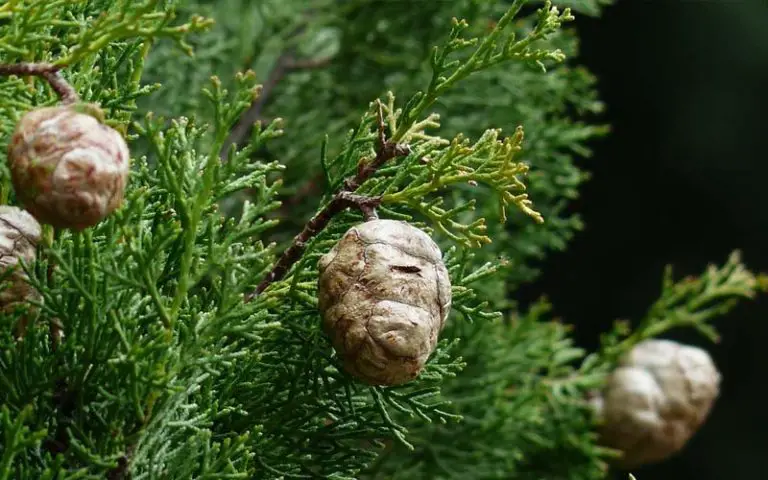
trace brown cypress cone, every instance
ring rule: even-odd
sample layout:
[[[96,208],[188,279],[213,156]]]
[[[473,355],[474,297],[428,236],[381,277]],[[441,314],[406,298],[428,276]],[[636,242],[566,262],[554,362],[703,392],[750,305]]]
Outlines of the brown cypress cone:
[[[592,400],[601,423],[599,431],[603,445],[622,451],[623,455],[616,463],[623,468],[633,468],[662,461],[680,451],[705,421],[719,392],[720,374],[708,353],[702,349],[667,340],[648,340],[638,344],[621,362],[611,375],[603,392]]]
[[[347,372],[367,383],[379,385],[395,385],[409,382],[418,376],[435,347],[451,308],[451,284],[439,247],[426,233],[404,222],[389,220],[372,220],[351,228],[333,248],[319,260],[319,306],[324,321],[323,325]]]
[[[0,311],[6,314],[18,311],[20,315],[15,325],[16,337],[24,336],[29,319],[36,314],[36,309],[28,301],[33,300],[40,301],[42,297],[28,282],[28,276],[21,266],[21,261],[30,266],[36,259],[36,248],[41,236],[41,228],[37,221],[27,212],[16,207],[10,206],[0,206],[0,274],[3,278],[3,284],[0,288]]]
[[[67,105],[62,106],[39,108],[28,112],[21,118],[11,139],[8,152],[9,164],[16,195],[24,206],[38,221],[60,228],[79,230],[95,225],[121,205],[128,177],[130,165],[129,150],[122,136],[115,130],[102,123],[98,107],[91,105]]]

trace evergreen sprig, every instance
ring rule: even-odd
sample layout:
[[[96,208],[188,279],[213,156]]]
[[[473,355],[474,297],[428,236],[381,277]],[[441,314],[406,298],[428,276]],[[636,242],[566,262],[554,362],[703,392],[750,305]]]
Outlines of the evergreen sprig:
[[[30,283],[43,293],[42,315],[24,339],[25,349],[8,348],[0,377],[16,408],[31,404],[48,413],[35,416],[54,434],[43,443],[52,456],[65,451],[67,468],[81,465],[93,474],[124,471],[168,472],[154,460],[155,450],[150,450],[148,464],[134,463],[133,452],[141,454],[143,445],[164,446],[169,464],[188,468],[180,459],[194,451],[211,450],[237,457],[246,440],[213,441],[210,437],[211,416],[218,412],[214,396],[207,405],[196,394],[212,377],[234,368],[235,363],[247,355],[242,342],[258,345],[264,332],[278,325],[267,311],[246,307],[241,298],[254,272],[264,271],[274,259],[269,249],[257,240],[258,234],[274,224],[265,217],[277,204],[272,197],[277,189],[271,176],[280,172],[280,165],[250,162],[247,153],[280,134],[276,122],[255,133],[245,150],[230,152],[229,163],[221,166],[217,152],[231,126],[256,93],[251,78],[243,76],[240,88],[230,97],[214,79],[208,95],[219,112],[216,125],[204,126],[184,118],[167,123],[149,118],[135,129],[152,147],[153,159],[137,159],[125,207],[99,226],[81,233],[62,231],[45,249],[54,275],[43,261],[30,273]],[[258,206],[245,205],[239,219],[221,217],[217,201],[243,187],[261,192]],[[49,351],[41,328],[45,319],[57,319],[63,327],[66,339],[55,352]],[[37,396],[39,386],[30,386],[14,367],[39,365],[35,380],[57,385],[53,396]],[[202,410],[195,414],[178,401],[189,402]],[[110,441],[96,440],[104,432],[111,432]],[[191,427],[199,433],[191,439],[187,433]]]
[[[110,45],[124,40],[170,38],[188,53],[192,53],[191,46],[184,40],[187,34],[204,30],[211,25],[211,20],[198,16],[192,16],[188,24],[171,25],[175,17],[174,9],[166,7],[161,0],[146,0],[138,2],[129,0],[110,1],[76,2],[36,0],[32,1],[10,0],[1,7],[2,18],[12,21],[16,28],[4,29],[0,42],[6,55],[28,60],[33,56],[38,61],[52,60],[56,66],[62,67],[85,61],[92,55],[98,54]]]
[[[659,336],[671,330],[679,328],[693,328],[713,342],[718,342],[719,336],[711,321],[732,310],[741,300],[751,299],[768,288],[768,281],[764,275],[755,275],[747,269],[741,261],[740,252],[736,249],[722,266],[710,265],[700,276],[689,276],[674,282],[672,266],[667,266],[664,271],[660,296],[650,307],[646,315],[634,329],[627,320],[617,321],[613,331],[603,334],[601,350],[587,359],[582,366],[582,371],[590,371],[602,368],[611,368],[619,358],[641,341]]]
[[[26,423],[32,418],[34,412],[31,406],[12,416],[7,406],[3,405],[0,409],[0,435],[2,435],[2,445],[0,445],[0,480],[7,480],[12,478],[13,471],[14,459],[17,455],[24,455],[27,450],[39,445],[47,433],[44,429],[35,431],[32,431]]]
[[[588,479],[603,478],[609,460],[617,452],[596,445],[596,437],[590,428],[593,412],[587,400],[591,392],[600,389],[620,358],[640,341],[660,335],[673,328],[694,326],[706,334],[712,332],[710,321],[732,308],[739,299],[751,298],[765,288],[765,279],[746,271],[736,252],[721,266],[710,265],[701,275],[674,282],[669,267],[665,272],[660,296],[642,322],[631,331],[627,322],[619,322],[615,331],[605,336],[601,350],[592,354],[575,346],[568,335],[572,327],[550,318],[551,305],[544,300],[533,305],[529,311],[514,315],[509,321],[455,322],[449,324],[447,334],[462,338],[458,352],[466,364],[454,381],[443,386],[440,397],[450,400],[450,410],[462,416],[462,422],[445,426],[404,421],[410,428],[410,441],[415,453],[405,453],[395,446],[388,449],[366,473],[364,478],[463,478],[471,475],[480,478],[522,478],[527,479],[550,478]]]
[[[421,159],[445,140],[425,135],[424,129],[439,126],[435,114],[418,119],[441,95],[470,74],[485,70],[505,61],[529,61],[532,57],[540,64],[543,58],[563,60],[562,52],[545,50],[528,51],[530,44],[559,28],[562,22],[572,19],[569,9],[562,13],[548,1],[538,12],[538,22],[532,33],[517,42],[514,35],[510,35],[501,51],[497,52],[496,41],[526,1],[522,0],[515,3],[466,61],[446,61],[449,54],[460,48],[475,45],[476,40],[463,40],[459,38],[461,31],[467,27],[467,23],[456,21],[442,54],[436,48],[432,64],[433,76],[426,94],[420,92],[413,96],[402,110],[394,110],[394,95],[389,94],[386,123],[381,100],[372,104],[373,110],[364,116],[358,128],[350,133],[346,147],[335,161],[328,163],[323,153],[321,160],[328,183],[338,189],[342,180],[331,178],[331,168],[348,172],[354,164],[357,174],[344,179],[344,187],[310,220],[287,248],[272,270],[247,300],[264,291],[270,284],[283,278],[293,264],[299,260],[308,241],[324,228],[349,200],[340,194],[366,192],[369,179],[381,185],[380,180],[370,178],[390,160],[399,157],[409,157],[420,143],[433,148],[420,150]],[[484,136],[475,147],[478,157],[473,157],[459,139],[453,142],[453,151],[436,164],[444,169],[461,154],[475,161],[476,169],[471,161],[466,161],[453,171],[435,171],[427,187],[406,189],[387,197],[390,202],[411,202],[408,197],[417,198],[459,181],[488,183],[499,192],[502,218],[506,219],[505,207],[511,202],[539,221],[543,221],[541,215],[529,207],[531,203],[526,194],[514,195],[510,191],[523,189],[524,185],[515,175],[527,172],[526,167],[510,162],[522,139],[522,130],[518,129],[512,140],[503,142],[489,153],[488,159],[483,158],[483,146],[487,146],[493,135]],[[456,240],[465,240],[470,245],[486,244],[490,239],[481,235],[484,230],[484,220],[479,220],[464,226],[450,218],[468,209],[461,207],[448,212],[438,208],[439,200],[425,206],[417,205],[418,209],[434,220],[440,229]],[[370,134],[369,122],[374,121],[379,133]],[[440,75],[455,67],[455,71],[447,78]],[[393,132],[390,139],[384,132],[385,125]],[[415,178],[410,183],[424,182],[426,178]],[[458,231],[460,235],[450,232],[448,225]],[[410,166],[406,158],[400,168]]]
[[[481,183],[490,187],[498,194],[501,220],[506,223],[506,207],[511,203],[540,223],[544,221],[540,213],[533,209],[526,193],[513,194],[517,191],[525,191],[525,186],[519,178],[528,173],[528,166],[514,161],[516,153],[521,150],[522,128],[518,128],[514,135],[500,140],[498,130],[488,130],[474,145],[460,136],[454,139],[445,148],[430,151],[426,149],[420,151],[423,165],[403,171],[388,187],[388,192],[382,196],[382,204],[405,203],[431,220],[432,224],[449,237],[468,246],[477,247],[492,241],[485,233],[485,219],[480,218],[467,225],[456,220],[465,212],[473,211],[476,203],[474,199],[447,210],[443,209],[444,197],[434,195],[443,193],[446,187],[458,185],[476,187]],[[399,188],[408,173],[412,175],[409,186]]]
[[[516,0],[496,24],[490,33],[482,38],[465,39],[460,36],[468,26],[467,22],[454,19],[449,38],[442,48],[435,47],[431,56],[432,76],[427,91],[415,94],[405,106],[399,128],[394,132],[393,141],[408,137],[408,132],[416,121],[435,103],[438,98],[460,81],[471,75],[505,62],[513,61],[532,62],[546,70],[543,60],[563,61],[565,57],[560,50],[531,49],[531,45],[558,30],[563,23],[574,19],[569,9],[565,9],[562,13],[547,0],[537,12],[538,17],[534,29],[522,39],[517,39],[515,34],[504,35],[505,31],[527,0]],[[450,59],[453,53],[477,46],[467,60]]]
[[[183,10],[216,17],[216,25],[199,42],[194,64],[175,55],[168,42],[157,45],[148,60],[148,78],[169,86],[153,96],[147,107],[184,114],[190,111],[208,115],[197,106],[201,100],[188,92],[215,72],[225,81],[237,67],[253,68],[262,82],[272,85],[266,103],[261,104],[259,118],[287,117],[291,134],[273,141],[270,148],[256,153],[263,159],[278,159],[287,167],[281,192],[283,224],[269,237],[285,243],[315,212],[315,205],[305,199],[320,196],[327,188],[321,163],[315,160],[319,145],[324,144],[327,159],[333,159],[346,147],[345,130],[359,126],[359,108],[373,98],[387,98],[386,91],[405,93],[424,89],[432,77],[429,61],[432,47],[446,41],[444,24],[453,16],[466,19],[469,26],[462,32],[465,38],[483,38],[510,7],[510,2],[420,2],[401,10],[397,3],[362,0],[347,1],[343,8],[321,1],[265,1],[262,8],[240,0],[229,0],[218,9],[205,0],[184,2]],[[526,215],[511,211],[508,225],[503,225],[485,192],[474,189],[469,196],[477,200],[479,217],[487,218],[487,236],[495,240],[480,251],[479,262],[503,256],[516,266],[506,272],[510,290],[539,274],[535,262],[553,249],[562,250],[581,224],[577,213],[565,209],[588,175],[575,166],[574,158],[589,155],[586,141],[605,132],[606,128],[573,118],[572,112],[589,115],[600,113],[601,105],[595,96],[594,79],[582,68],[568,63],[547,61],[547,76],[531,63],[511,61],[502,66],[470,75],[442,94],[432,108],[442,114],[440,135],[450,140],[460,133],[475,140],[491,127],[513,132],[518,125],[526,126],[525,162],[531,165],[527,191],[548,223],[534,225]],[[577,39],[573,29],[561,28],[532,46],[576,57]],[[282,58],[291,58],[292,54],[329,60],[320,68],[289,71],[274,82]],[[506,30],[523,39],[536,25],[538,14],[531,8],[522,10]],[[601,2],[573,1],[564,4],[579,13],[595,14]],[[310,28],[294,38],[297,25],[312,16]],[[461,191],[445,192],[453,203],[463,203]],[[502,307],[509,295],[502,292],[494,296]],[[470,48],[456,54],[456,58],[468,58]],[[353,172],[347,170],[333,177],[341,180]]]

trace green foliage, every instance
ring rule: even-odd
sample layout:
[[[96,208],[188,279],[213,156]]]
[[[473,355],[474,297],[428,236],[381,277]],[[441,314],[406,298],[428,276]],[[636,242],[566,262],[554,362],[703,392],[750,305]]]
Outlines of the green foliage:
[[[604,335],[600,354],[592,357],[582,365],[585,371],[602,368],[607,370],[624,354],[641,341],[661,335],[675,328],[693,328],[713,342],[719,341],[719,336],[711,321],[727,313],[735,307],[739,300],[754,298],[757,293],[765,290],[768,285],[768,278],[763,275],[756,276],[745,268],[740,259],[740,251],[734,251],[722,266],[710,265],[699,277],[687,277],[677,282],[673,280],[672,267],[668,266],[665,271],[661,287],[661,296],[649,309],[647,314],[633,331],[627,321],[617,321],[613,331]]]
[[[450,425],[411,423],[415,453],[393,446],[386,451],[368,473],[367,478],[450,479],[456,478],[517,479],[561,478],[570,480],[603,478],[607,468],[606,460],[616,453],[595,445],[588,394],[600,388],[616,361],[640,341],[676,328],[695,327],[706,334],[712,333],[711,320],[729,310],[741,298],[752,298],[765,284],[765,279],[751,274],[739,262],[738,254],[734,253],[722,267],[710,266],[701,276],[673,282],[669,268],[665,274],[660,296],[634,331],[628,330],[626,322],[619,322],[614,330],[606,335],[603,348],[592,354],[576,347],[568,337],[571,328],[550,316],[550,305],[544,300],[505,321],[498,319],[472,323],[452,322],[444,335],[462,339],[458,352],[467,365],[454,380],[443,385],[441,396],[450,404],[452,412],[462,417],[462,422]]]
[[[6,480],[11,477],[12,470],[14,463],[14,458],[18,455],[23,455],[29,449],[38,447],[47,434],[45,430],[31,432],[29,427],[24,424],[32,415],[32,408],[28,407],[12,417],[9,410],[5,404],[0,411],[0,424],[3,442],[2,445],[2,457],[0,460],[0,479]]]
[[[197,39],[197,57],[183,61],[184,68],[175,67],[180,61],[170,43],[159,44],[148,60],[146,78],[167,85],[148,99],[146,107],[169,115],[210,114],[192,92],[213,73],[225,80],[241,69],[252,68],[260,82],[272,83],[280,59],[287,55],[306,61],[330,60],[324,67],[290,70],[281,75],[261,110],[260,119],[283,118],[291,132],[256,154],[264,159],[276,159],[286,166],[281,192],[283,228],[273,231],[271,239],[287,242],[313,212],[315,205],[302,199],[322,194],[328,186],[318,155],[323,144],[330,159],[341,151],[346,134],[358,125],[361,106],[392,91],[405,99],[428,86],[431,79],[454,71],[433,73],[429,63],[435,46],[443,45],[451,17],[465,19],[468,25],[457,25],[455,33],[479,42],[511,7],[507,2],[464,0],[453,2],[416,2],[403,10],[396,2],[350,1],[342,9],[327,1],[214,2],[186,1],[183,8],[217,18],[211,33]],[[506,62],[503,66],[476,72],[444,92],[432,107],[441,117],[442,137],[450,139],[460,134],[469,139],[479,139],[488,128],[513,134],[520,125],[525,126],[526,139],[520,159],[532,168],[527,191],[546,220],[543,225],[532,224],[524,213],[510,212],[507,224],[503,224],[493,200],[483,201],[478,196],[478,216],[486,219],[486,236],[497,240],[482,250],[482,261],[503,257],[516,267],[507,271],[510,289],[537,276],[538,271],[532,260],[540,259],[553,249],[561,250],[581,224],[579,217],[564,210],[587,175],[574,166],[574,157],[590,155],[585,143],[607,129],[573,117],[573,111],[587,118],[603,110],[593,91],[594,78],[580,66],[552,60],[561,60],[559,51],[571,58],[577,55],[577,40],[573,31],[563,28],[548,31],[543,24],[533,44],[513,42],[525,61]],[[506,25],[507,38],[526,39],[536,25],[537,14],[527,9]],[[456,42],[440,52],[454,59],[467,60],[468,47]],[[596,14],[599,2],[569,2],[576,12]],[[535,60],[544,61],[549,73],[543,76]],[[494,46],[498,54],[505,43],[497,38]],[[549,52],[556,58],[548,61]]]
[[[508,322],[501,319],[482,321],[476,325],[459,322],[452,323],[448,335],[462,338],[462,354],[467,365],[454,382],[444,385],[443,394],[463,420],[459,425],[415,425],[416,453],[408,454],[397,448],[389,449],[372,469],[368,478],[573,478],[601,478],[604,467],[600,461],[601,451],[593,445],[589,412],[574,393],[555,388],[556,383],[574,374],[573,361],[584,355],[567,337],[569,330],[566,326],[548,319],[548,304],[540,303],[530,311]]]
[[[398,176],[399,182],[389,187],[382,197],[385,205],[390,204],[405,203],[428,218],[442,232],[455,241],[461,242],[469,247],[478,247],[492,240],[484,235],[485,229],[484,219],[478,219],[466,226],[454,220],[463,213],[474,209],[476,201],[472,200],[447,210],[441,207],[444,197],[433,195],[448,186],[460,184],[474,187],[481,183],[490,187],[497,195],[502,219],[506,222],[506,210],[510,202],[539,222],[543,222],[542,215],[531,208],[531,202],[525,192],[515,195],[511,192],[524,190],[525,186],[517,177],[527,173],[528,166],[513,161],[522,140],[522,129],[518,129],[514,136],[506,139],[498,139],[498,131],[488,131],[473,145],[461,137],[457,137],[442,149],[427,152],[416,165],[403,166]]]
[[[141,75],[145,58],[154,39],[165,38],[174,44],[188,50],[187,36],[203,31],[210,26],[210,21],[195,16],[185,22],[176,21],[173,7],[160,0],[83,1],[33,1],[9,0],[0,7],[0,63],[45,62],[68,66],[63,74],[85,101],[101,104],[111,124],[124,131],[126,123],[136,109],[136,100],[156,90],[160,85],[142,83]],[[0,131],[4,133],[0,141],[0,148],[5,151],[12,131],[21,115],[34,107],[54,104],[58,99],[48,85],[38,79],[10,77],[0,82]],[[0,167],[2,198],[7,198],[10,190],[8,171],[4,161]]]
[[[0,62],[48,61],[67,66],[63,73],[85,100],[103,105],[108,121],[130,135],[134,166],[124,206],[102,223],[83,232],[49,231],[36,264],[28,267],[30,281],[43,295],[39,315],[21,342],[12,337],[15,314],[0,315],[0,478],[113,478],[128,472],[132,478],[493,478],[594,480],[604,478],[610,453],[597,445],[585,394],[600,387],[618,358],[639,341],[685,325],[714,336],[711,320],[764,286],[733,257],[721,268],[712,267],[700,277],[675,283],[667,276],[660,297],[636,331],[620,323],[599,352],[586,352],[572,344],[569,327],[553,318],[545,301],[518,313],[508,292],[536,275],[534,260],[564,245],[580,221],[562,212],[586,176],[574,164],[574,156],[588,156],[586,141],[605,131],[588,117],[600,111],[590,74],[564,60],[576,50],[575,34],[564,26],[573,16],[544,1],[527,10],[525,1],[413,2],[413,11],[374,0],[158,1],[17,1],[0,6]],[[346,210],[309,241],[299,261],[249,303],[243,300],[273,267],[280,248],[306,219],[328,203],[343,181],[377,156],[380,110],[387,138],[408,144],[412,153],[383,165],[356,193],[382,197],[381,216],[409,220],[439,240],[452,282],[453,309],[440,343],[418,380],[391,389],[364,385],[345,373],[319,325],[316,263],[362,215]],[[0,121],[6,134],[25,110],[54,102],[53,92],[38,79],[8,78],[0,82]],[[228,143],[234,127],[253,105],[260,105],[259,121],[238,146]],[[576,12],[598,14],[601,1],[570,2]],[[3,198],[14,201],[6,169],[2,171]]]

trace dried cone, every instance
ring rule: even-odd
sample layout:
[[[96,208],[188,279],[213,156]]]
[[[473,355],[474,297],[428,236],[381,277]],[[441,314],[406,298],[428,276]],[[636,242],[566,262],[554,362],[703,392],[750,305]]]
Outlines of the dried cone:
[[[333,248],[319,260],[319,307],[323,317],[324,328],[348,372],[366,383],[378,385],[394,385],[406,383],[417,377],[436,346],[438,336],[444,325],[451,307],[451,288],[448,273],[442,261],[441,252],[433,240],[422,231],[404,222],[388,220],[373,220],[351,228]]]
[[[20,260],[29,265],[34,262],[36,255],[36,248],[41,236],[41,228],[37,221],[27,212],[13,206],[0,206],[0,273],[3,279],[3,285],[0,289],[0,311],[9,314],[21,306],[28,305],[29,300],[40,300],[41,296],[27,281],[28,277],[20,265]],[[34,308],[30,308],[22,316],[16,326],[17,336],[23,335],[29,316],[34,314]]]
[[[701,349],[666,340],[650,340],[638,344],[611,375],[602,396],[595,398],[595,404],[602,423],[600,433],[604,445],[622,451],[624,455],[616,462],[619,467],[628,469],[659,462],[680,451],[706,419],[719,391],[720,375],[708,353]]]
[[[128,147],[120,134],[97,119],[98,111],[96,106],[56,106],[36,109],[25,114],[19,122],[9,145],[9,163],[16,194],[27,210],[41,222],[60,228],[79,230],[95,225],[121,205],[130,167]]]

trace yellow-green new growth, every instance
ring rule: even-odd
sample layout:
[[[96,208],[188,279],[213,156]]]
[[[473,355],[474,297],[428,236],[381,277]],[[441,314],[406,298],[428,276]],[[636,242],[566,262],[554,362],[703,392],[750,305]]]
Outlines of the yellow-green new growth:
[[[429,197],[449,187],[462,185],[474,188],[482,184],[494,190],[498,196],[502,222],[506,220],[506,207],[512,203],[541,224],[543,216],[532,208],[532,203],[525,191],[525,184],[518,178],[528,173],[528,165],[514,161],[516,155],[521,149],[523,134],[522,127],[518,127],[512,136],[500,139],[501,129],[490,129],[474,144],[459,134],[447,147],[427,153],[423,158],[422,172],[417,173],[415,181],[403,189],[383,195],[383,204],[406,204],[428,217],[440,231],[456,241],[471,247],[477,247],[492,241],[485,233],[485,219],[480,218],[467,224],[461,222],[459,213],[474,210],[475,200],[447,209],[442,207],[443,196]]]
[[[439,98],[466,77],[507,61],[533,63],[543,68],[545,60],[560,62],[566,57],[559,49],[532,49],[531,45],[558,30],[564,22],[573,20],[569,8],[561,12],[548,1],[538,10],[537,21],[532,31],[519,41],[514,33],[503,35],[526,1],[517,0],[482,41],[478,38],[465,39],[460,36],[469,24],[454,19],[450,37],[443,48],[435,48],[431,57],[432,77],[426,92],[418,92],[401,108],[395,108],[394,95],[390,92],[384,109],[386,124],[392,134],[388,141],[408,144],[416,156],[422,157],[419,164],[401,162],[401,170],[385,189],[381,204],[404,204],[430,219],[437,229],[455,241],[469,247],[477,247],[490,242],[484,218],[468,218],[466,214],[474,209],[474,200],[449,208],[442,208],[444,196],[427,199],[431,194],[443,193],[445,187],[463,184],[473,187],[482,184],[492,189],[498,194],[501,221],[506,222],[506,209],[511,203],[541,224],[543,216],[534,209],[520,177],[528,173],[528,166],[513,160],[521,148],[523,130],[520,125],[513,135],[499,140],[501,129],[488,129],[474,145],[460,134],[450,142],[440,137],[424,134],[425,129],[439,127],[439,116],[433,113],[423,117]],[[452,58],[461,51],[476,46],[470,56],[464,59]]]

